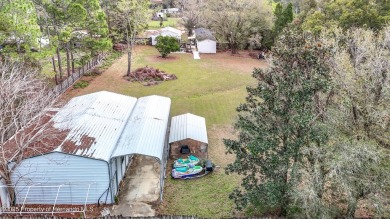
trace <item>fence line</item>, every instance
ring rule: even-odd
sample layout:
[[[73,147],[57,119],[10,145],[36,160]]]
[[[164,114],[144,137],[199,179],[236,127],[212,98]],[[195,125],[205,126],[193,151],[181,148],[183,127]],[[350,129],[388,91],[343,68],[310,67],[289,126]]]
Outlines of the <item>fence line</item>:
[[[65,91],[71,86],[80,78],[87,73],[88,73],[93,70],[96,66],[100,65],[105,56],[103,54],[99,54],[99,55],[90,60],[83,66],[79,68],[64,80],[55,86],[53,90],[54,95],[57,96],[61,95]]]

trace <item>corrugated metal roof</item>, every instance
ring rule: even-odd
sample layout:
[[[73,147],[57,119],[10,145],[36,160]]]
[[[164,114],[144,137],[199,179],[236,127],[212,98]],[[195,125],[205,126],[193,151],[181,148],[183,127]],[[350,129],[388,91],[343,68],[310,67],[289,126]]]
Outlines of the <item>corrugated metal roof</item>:
[[[169,143],[186,139],[188,138],[208,144],[207,132],[205,118],[192,114],[188,113],[187,114],[179,115],[172,118],[171,123],[170,134],[169,139]]]
[[[162,161],[166,134],[168,124],[171,101],[170,98],[155,95],[139,98],[127,123],[118,142],[117,147],[111,157],[117,157],[132,154],[140,154],[155,157]]]
[[[81,96],[74,98],[66,105],[53,117],[54,127],[66,133],[67,135],[64,141],[55,150],[60,152],[109,161],[114,150],[117,142],[126,124],[137,101],[137,98],[113,93],[105,91],[95,93]]]
[[[161,30],[162,32],[169,31],[167,32],[172,32],[180,36],[182,35],[182,32],[179,30],[175,28],[171,27],[164,27],[166,28],[162,28]]]

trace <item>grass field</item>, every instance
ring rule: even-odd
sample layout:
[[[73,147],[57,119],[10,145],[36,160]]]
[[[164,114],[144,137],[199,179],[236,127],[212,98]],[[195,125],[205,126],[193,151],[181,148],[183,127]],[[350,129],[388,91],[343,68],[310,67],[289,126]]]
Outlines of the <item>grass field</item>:
[[[163,202],[158,209],[158,214],[193,215],[211,218],[231,217],[239,214],[234,211],[234,204],[228,197],[229,193],[240,183],[237,176],[226,175],[223,168],[235,158],[231,155],[226,155],[222,139],[234,137],[232,125],[236,118],[235,108],[246,99],[246,86],[255,84],[255,80],[250,76],[254,67],[265,67],[265,63],[248,57],[244,52],[239,56],[232,56],[228,53],[222,53],[206,55],[201,53],[201,60],[194,60],[191,54],[170,54],[167,59],[161,59],[155,48],[148,46],[140,46],[135,48],[135,57],[133,61],[133,69],[147,65],[155,67],[178,76],[177,80],[164,82],[156,86],[147,87],[139,83],[130,83],[123,78],[127,68],[126,55],[120,58],[100,76],[82,78],[90,81],[90,85],[83,89],[72,90],[65,94],[69,98],[79,95],[104,90],[115,92],[137,97],[155,94],[170,97],[172,101],[171,116],[189,112],[206,118],[209,141],[209,157],[219,167],[212,175],[192,181],[176,181],[166,177]]]
[[[171,18],[169,17],[167,21],[163,21],[163,27],[167,27],[168,26],[172,27],[176,27],[178,22],[181,19],[179,18]],[[148,24],[148,29],[159,29],[160,27],[160,21],[150,21]]]

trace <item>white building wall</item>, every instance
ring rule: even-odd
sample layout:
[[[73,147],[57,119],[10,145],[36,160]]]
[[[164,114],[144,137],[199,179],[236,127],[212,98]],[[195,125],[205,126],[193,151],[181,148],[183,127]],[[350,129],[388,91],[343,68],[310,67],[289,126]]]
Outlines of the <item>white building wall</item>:
[[[199,41],[197,42],[198,52],[201,53],[216,53],[216,41],[211,40],[207,39],[205,40]]]
[[[16,189],[17,204],[22,204],[28,191],[26,203],[35,204],[54,204],[58,193],[57,204],[84,204],[88,195],[87,203],[98,203],[98,200],[106,191],[109,186],[109,181],[108,164],[104,161],[66,154],[55,152],[52,153],[30,158],[23,160],[11,175],[13,184],[17,186]],[[46,187],[49,186],[57,186],[63,185],[59,191],[57,187]],[[111,198],[108,194],[107,203],[111,203]],[[28,190],[28,185],[36,185],[36,187],[32,187]],[[106,194],[104,194],[102,199],[105,201]],[[91,184],[88,192],[88,184]]]

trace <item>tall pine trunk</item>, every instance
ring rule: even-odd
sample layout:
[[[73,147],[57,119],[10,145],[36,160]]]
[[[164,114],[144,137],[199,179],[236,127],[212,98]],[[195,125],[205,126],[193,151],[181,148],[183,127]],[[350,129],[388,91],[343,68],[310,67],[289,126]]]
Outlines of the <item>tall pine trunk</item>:
[[[52,58],[53,69],[55,73],[55,80],[57,86],[58,84],[57,69],[56,68],[55,61],[55,57],[53,55]]]
[[[132,51],[131,49],[128,49],[128,53],[127,51],[128,57],[128,65],[127,72],[127,76],[130,76],[131,72],[131,65]]]
[[[60,50],[59,45],[56,50],[58,62],[58,66],[60,78],[60,81],[62,81],[63,74],[61,61]]]
[[[72,74],[76,73],[75,72],[74,63],[74,58],[73,53],[74,52],[70,51],[71,58],[72,68]]]
[[[71,69],[70,64],[70,55],[69,42],[67,42],[66,45],[66,52],[67,68],[67,74],[69,78],[70,76]]]

